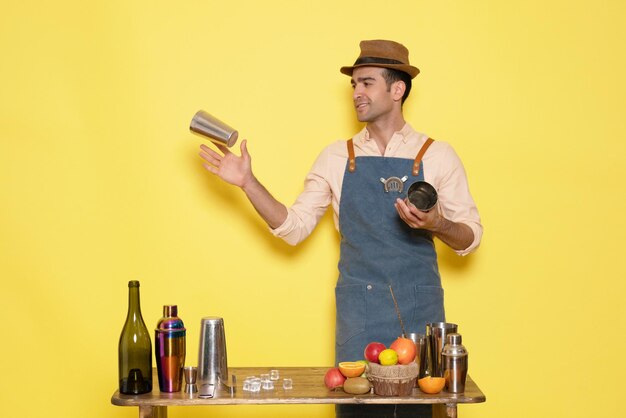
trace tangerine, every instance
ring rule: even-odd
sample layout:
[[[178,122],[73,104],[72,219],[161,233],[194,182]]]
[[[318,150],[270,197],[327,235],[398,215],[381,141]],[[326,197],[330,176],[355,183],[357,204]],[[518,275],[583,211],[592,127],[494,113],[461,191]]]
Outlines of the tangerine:
[[[366,364],[359,362],[340,362],[338,365],[339,370],[344,376],[349,378],[352,377],[356,377],[361,376],[365,370]]]
[[[445,384],[445,378],[441,377],[436,377],[426,376],[418,380],[418,385],[421,391],[428,394],[436,394],[440,392],[444,388]]]

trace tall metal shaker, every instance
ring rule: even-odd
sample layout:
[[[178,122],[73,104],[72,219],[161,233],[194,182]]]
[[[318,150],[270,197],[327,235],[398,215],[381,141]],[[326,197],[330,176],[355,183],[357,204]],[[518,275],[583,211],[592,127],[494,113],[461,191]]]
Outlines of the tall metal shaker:
[[[216,385],[220,382],[227,383],[229,374],[228,375],[226,344],[223,318],[219,317],[206,317],[201,319],[201,327],[199,345],[198,368],[198,383],[199,387],[211,384]]]
[[[427,342],[425,334],[413,333],[409,333],[408,338],[414,342],[416,346],[416,358],[415,360],[419,365],[418,379],[426,376],[427,372]],[[417,386],[417,379],[416,381],[416,388]]]
[[[446,388],[449,393],[463,393],[465,389],[465,385],[468,367],[468,353],[466,349],[462,344],[462,336],[456,333],[452,333],[447,335],[447,342],[443,349],[442,354],[444,365],[444,376],[446,383]]]
[[[203,110],[199,110],[193,117],[190,123],[190,130],[194,133],[210,139],[215,143],[231,147],[235,144],[238,138],[238,131],[234,129],[214,116]]]
[[[177,305],[164,305],[163,310],[163,318],[160,319],[155,330],[155,352],[159,384],[161,392],[177,392],[181,390],[183,373],[186,351],[186,330],[182,320],[178,318]]]
[[[435,322],[426,324],[426,330],[428,349],[428,375],[435,377],[443,377],[443,363],[441,353],[446,342],[446,338],[448,334],[457,332],[457,324],[442,322]]]

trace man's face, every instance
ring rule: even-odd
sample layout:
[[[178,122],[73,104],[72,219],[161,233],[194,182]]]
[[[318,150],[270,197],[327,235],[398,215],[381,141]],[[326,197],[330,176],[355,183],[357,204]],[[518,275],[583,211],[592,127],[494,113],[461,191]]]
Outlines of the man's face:
[[[384,68],[374,67],[358,67],[353,70],[351,83],[353,87],[353,100],[358,120],[362,122],[373,122],[389,114],[394,108],[395,97],[393,89],[389,89],[383,75]]]

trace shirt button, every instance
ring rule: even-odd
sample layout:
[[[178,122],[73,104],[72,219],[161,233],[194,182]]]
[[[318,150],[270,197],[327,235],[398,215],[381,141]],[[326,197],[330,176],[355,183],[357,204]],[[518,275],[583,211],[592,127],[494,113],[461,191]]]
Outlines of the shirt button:
[[[373,286],[370,284],[368,284],[366,288],[368,289],[366,290],[372,290]]]

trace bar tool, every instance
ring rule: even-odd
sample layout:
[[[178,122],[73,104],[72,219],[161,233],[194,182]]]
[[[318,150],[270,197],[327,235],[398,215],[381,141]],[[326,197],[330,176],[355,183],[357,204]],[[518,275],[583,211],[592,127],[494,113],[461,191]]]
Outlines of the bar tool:
[[[204,137],[207,137],[217,144],[225,145],[229,147],[233,146],[236,142],[238,137],[238,131],[228,125],[207,112],[203,110],[199,110],[192,119],[189,128],[192,132]]]
[[[447,334],[447,342],[443,349],[442,353],[444,369],[444,375],[447,391],[451,393],[464,393],[468,367],[468,353],[466,349],[462,344],[462,335],[455,333]]]
[[[185,393],[191,395],[199,391],[196,384],[197,376],[197,368],[192,366],[185,366],[184,369],[184,375],[186,384],[185,389]]]
[[[177,315],[177,305],[164,305],[163,310],[163,316],[159,321],[155,330],[155,354],[157,366],[159,385],[161,392],[177,392],[181,390],[182,384],[183,369],[185,360],[186,350],[186,330],[182,321]]]
[[[442,322],[436,322],[426,324],[426,332],[428,348],[428,374],[433,377],[443,377],[442,349],[445,344],[447,335],[452,333],[456,333],[458,328],[457,324]]]
[[[425,334],[413,333],[409,333],[408,338],[414,342],[416,346],[416,361],[419,365],[419,371],[418,378],[421,378],[425,376],[427,371],[427,340]],[[417,380],[416,383],[417,386]]]
[[[426,212],[432,209],[438,201],[438,195],[436,190],[430,183],[423,181],[418,181],[411,184],[407,192],[407,198],[411,204],[421,211]]]
[[[403,322],[401,316],[400,310],[391,285],[389,285],[389,287],[391,295],[398,318],[402,332],[401,337],[406,338],[406,333]]]
[[[198,362],[198,382],[201,389],[203,385],[209,384],[216,385],[222,382],[227,384],[229,378],[227,363],[227,357],[224,324],[223,318],[219,317],[204,317],[201,321]]]

